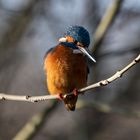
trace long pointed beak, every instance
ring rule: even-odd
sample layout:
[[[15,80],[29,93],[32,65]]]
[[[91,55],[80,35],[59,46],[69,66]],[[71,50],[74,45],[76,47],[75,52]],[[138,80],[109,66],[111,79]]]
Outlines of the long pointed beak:
[[[85,48],[83,47],[77,46],[81,52],[87,56],[88,56],[89,60],[90,58],[95,64],[96,62],[96,61],[92,56],[89,50],[87,49],[89,48]]]

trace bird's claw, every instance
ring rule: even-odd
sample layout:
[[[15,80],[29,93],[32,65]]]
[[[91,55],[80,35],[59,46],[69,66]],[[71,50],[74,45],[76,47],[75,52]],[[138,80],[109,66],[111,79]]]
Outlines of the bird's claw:
[[[69,96],[67,94],[66,96],[63,94],[58,94],[58,98],[59,100],[63,100]],[[75,88],[73,91],[73,95],[76,96],[78,96],[78,90]]]
[[[76,96],[78,96],[78,90],[76,88],[73,90],[73,94]]]
[[[62,94],[59,94],[58,97],[59,100],[63,100],[64,98]]]

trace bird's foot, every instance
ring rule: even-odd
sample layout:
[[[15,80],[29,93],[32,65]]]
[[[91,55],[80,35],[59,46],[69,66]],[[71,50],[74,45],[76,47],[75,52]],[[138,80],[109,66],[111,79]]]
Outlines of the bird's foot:
[[[63,94],[58,94],[58,98],[59,100],[63,100],[69,96],[69,97],[73,97],[72,96],[66,95],[66,96]],[[78,96],[78,90],[75,88],[73,91],[73,95],[76,96]]]
[[[63,100],[64,99],[63,94],[59,94],[58,97],[59,100]]]
[[[78,96],[78,90],[76,88],[73,90],[73,94],[76,96]]]

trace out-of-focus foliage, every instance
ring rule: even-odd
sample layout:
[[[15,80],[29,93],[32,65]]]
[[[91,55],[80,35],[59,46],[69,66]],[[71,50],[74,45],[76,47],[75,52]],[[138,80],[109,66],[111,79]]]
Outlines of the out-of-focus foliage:
[[[58,43],[57,39],[62,36],[67,26],[76,24],[81,25],[88,29],[92,37],[107,7],[112,0],[70,0],[72,1],[59,0],[0,0],[0,92],[8,93],[38,95],[47,94],[47,90],[43,70],[43,57],[45,53],[50,47],[54,46]],[[47,120],[40,131],[32,138],[35,140],[42,139],[40,140],[50,139],[48,140],[61,139],[74,139],[85,140],[94,139],[99,140],[107,139],[116,140],[133,139],[137,140],[140,139],[139,128],[140,130],[140,120],[134,117],[132,118],[112,113],[103,113],[91,106],[79,109],[74,112],[66,112],[62,102],[51,115],[47,116]],[[140,51],[140,9],[140,4],[139,0],[128,0],[123,2],[120,12],[107,32],[99,49],[97,56],[97,65],[90,67],[89,83],[106,78],[131,61]],[[110,84],[109,86],[90,91],[92,93],[81,97],[85,102],[92,101],[92,102],[97,101],[110,104],[111,106],[124,107],[134,110],[140,110],[139,106],[140,98],[140,81],[139,72],[140,66],[138,65],[129,71],[122,79]],[[32,116],[36,113],[42,111],[48,103],[44,102],[44,103],[33,104],[20,102],[9,102],[0,102],[0,139],[5,140],[12,139],[27,121]]]

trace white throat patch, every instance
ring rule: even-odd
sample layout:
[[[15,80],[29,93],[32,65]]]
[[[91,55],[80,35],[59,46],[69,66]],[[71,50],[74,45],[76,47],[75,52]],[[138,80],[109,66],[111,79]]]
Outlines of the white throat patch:
[[[73,54],[84,54],[78,49],[74,49],[73,52]]]

